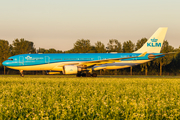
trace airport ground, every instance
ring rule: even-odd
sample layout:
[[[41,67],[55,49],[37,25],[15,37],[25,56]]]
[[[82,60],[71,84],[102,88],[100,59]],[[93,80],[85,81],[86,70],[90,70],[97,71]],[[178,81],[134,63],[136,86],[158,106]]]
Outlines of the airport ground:
[[[98,75],[97,78],[159,78],[161,79],[165,78],[163,79],[169,78],[176,79],[180,79],[180,76],[176,76],[172,75],[174,76],[166,75],[161,75],[163,76],[155,75]],[[76,75],[58,75],[54,74],[56,75],[26,75],[23,77],[28,78],[77,78]],[[10,77],[21,78],[20,74],[18,75],[0,75],[0,79],[1,77],[6,78],[6,77],[8,78]],[[80,79],[82,78],[86,78],[84,77],[80,77]]]
[[[179,100],[180,96],[180,76],[143,76],[107,75],[101,75],[95,78],[89,77],[82,77],[78,78],[74,75],[25,75],[23,78],[18,75],[1,75],[0,78],[0,119],[69,119],[180,119],[180,104]]]

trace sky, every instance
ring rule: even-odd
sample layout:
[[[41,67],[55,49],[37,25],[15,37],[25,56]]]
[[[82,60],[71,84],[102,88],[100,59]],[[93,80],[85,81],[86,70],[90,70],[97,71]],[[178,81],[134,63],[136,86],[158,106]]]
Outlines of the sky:
[[[130,40],[135,43],[140,39],[144,37],[148,38],[160,27],[168,27],[167,34],[165,40],[168,40],[169,44],[178,49],[180,45],[180,0],[4,0],[0,2],[0,39],[8,40],[11,45],[16,38],[20,39],[23,38],[26,40],[34,42],[35,48],[44,48],[46,49],[53,48],[64,51],[73,48],[75,42],[79,39],[88,39],[91,41],[91,45],[93,45],[98,41],[100,41],[106,45],[109,41],[109,39],[116,39],[122,43],[128,40]]]

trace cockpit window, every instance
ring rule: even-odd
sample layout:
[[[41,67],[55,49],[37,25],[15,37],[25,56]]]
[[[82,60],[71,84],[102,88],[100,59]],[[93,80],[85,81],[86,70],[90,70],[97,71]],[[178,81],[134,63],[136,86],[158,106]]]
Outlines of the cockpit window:
[[[11,59],[9,59],[7,60],[13,61],[12,57]]]

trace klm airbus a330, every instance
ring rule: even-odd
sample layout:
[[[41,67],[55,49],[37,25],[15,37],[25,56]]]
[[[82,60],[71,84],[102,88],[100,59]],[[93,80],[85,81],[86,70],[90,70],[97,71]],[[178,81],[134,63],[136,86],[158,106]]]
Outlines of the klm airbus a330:
[[[44,70],[49,71],[62,71],[64,75],[65,74],[75,74],[78,76],[76,77],[85,76],[89,77],[92,76],[96,78],[97,74],[92,72],[96,70],[107,69],[120,69],[129,67],[145,63],[161,57],[165,56],[165,54],[160,52],[167,30],[167,28],[163,27],[164,28],[159,28],[148,40],[140,49],[132,53],[81,53],[61,54],[57,53],[49,54],[23,54],[17,55],[10,57],[5,61],[4,60],[3,65],[8,67],[9,68],[19,70],[22,76],[23,76],[23,71],[40,71]]]

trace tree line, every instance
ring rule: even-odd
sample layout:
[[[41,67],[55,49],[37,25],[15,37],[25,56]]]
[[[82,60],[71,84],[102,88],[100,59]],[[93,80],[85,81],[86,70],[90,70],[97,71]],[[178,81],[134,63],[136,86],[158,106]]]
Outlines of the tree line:
[[[129,40],[122,43],[120,42],[116,39],[110,39],[107,45],[106,45],[98,40],[93,46],[90,42],[90,40],[86,39],[79,39],[74,43],[74,47],[71,49],[66,51],[58,50],[57,50],[53,48],[49,49],[41,48],[36,49],[34,43],[23,38],[19,39],[15,39],[11,44],[6,40],[1,40],[0,38],[0,74],[14,74],[18,73],[18,72],[14,70],[6,69],[5,68],[1,63],[9,57],[14,55],[32,53],[108,53],[112,52],[123,53],[130,53],[135,51],[142,47],[147,40],[147,38],[143,38],[139,40],[138,40],[136,44]],[[136,66],[134,66],[130,68],[115,70],[105,70],[95,71],[99,74],[112,74],[119,75],[117,74],[126,75],[156,75],[178,75],[180,71],[180,61],[179,63],[180,57],[180,46],[179,48],[175,48],[169,44],[167,40],[165,40],[162,47],[161,52],[161,53],[176,52],[175,54],[170,54],[165,56],[165,57],[157,59],[153,61],[149,62]],[[34,74],[34,72],[29,72],[29,74]],[[37,73],[40,74],[42,73]]]

